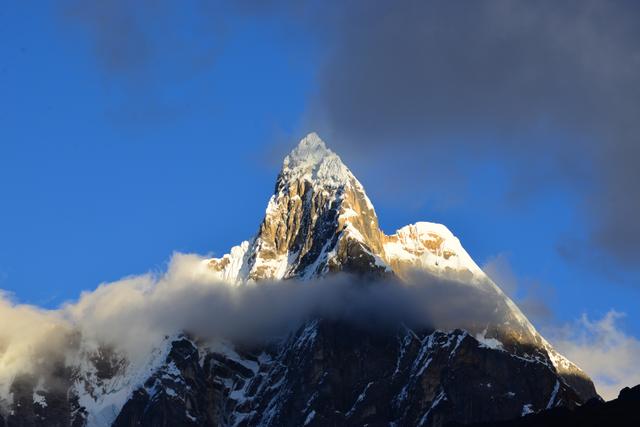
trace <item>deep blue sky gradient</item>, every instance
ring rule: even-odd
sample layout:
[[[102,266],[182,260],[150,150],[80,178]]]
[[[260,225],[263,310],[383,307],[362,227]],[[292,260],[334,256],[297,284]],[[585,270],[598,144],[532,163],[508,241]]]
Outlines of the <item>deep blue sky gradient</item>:
[[[212,63],[192,68],[161,60],[149,63],[153,71],[147,75],[109,70],[99,63],[85,30],[68,22],[53,2],[8,2],[0,12],[0,288],[12,293],[16,301],[52,308],[78,297],[81,291],[129,275],[162,270],[173,251],[222,255],[233,245],[251,237],[257,229],[273,187],[283,153],[308,131],[304,121],[323,48],[302,32],[286,35],[275,20],[235,17],[227,27]],[[382,227],[387,233],[418,219],[444,223],[454,232],[479,265],[503,252],[523,285],[519,290],[530,289],[552,309],[555,322],[571,321],[584,313],[598,318],[611,309],[627,313],[625,329],[640,336],[639,290],[579,261],[568,261],[556,248],[584,230],[576,195],[561,187],[513,204],[505,202],[509,187],[503,166],[465,160],[473,178],[454,204],[443,206],[431,204],[427,193],[439,191],[429,182],[416,182],[415,196],[394,197],[394,192],[379,185],[384,178],[384,164],[367,165],[354,153],[339,153],[360,179],[377,209]]]

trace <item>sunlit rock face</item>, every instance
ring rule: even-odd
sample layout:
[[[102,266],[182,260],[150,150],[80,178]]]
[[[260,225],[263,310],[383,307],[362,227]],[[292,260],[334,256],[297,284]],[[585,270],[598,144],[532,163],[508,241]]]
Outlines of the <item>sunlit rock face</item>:
[[[288,336],[250,347],[231,342],[204,342],[190,335],[167,336],[143,363],[134,364],[106,348],[88,348],[79,360],[62,362],[56,374],[42,382],[26,377],[15,381],[13,402],[0,402],[0,426],[322,426],[403,425],[442,426],[451,421],[463,422],[495,421],[559,406],[573,407],[597,396],[592,381],[576,366],[554,350],[499,287],[488,278],[445,225],[419,221],[387,235],[380,229],[376,212],[361,183],[316,134],[308,134],[285,159],[263,219],[254,238],[234,247],[224,256],[203,261],[202,267],[210,276],[231,286],[258,286],[264,281],[321,279],[337,272],[351,273],[365,281],[386,278],[409,282],[417,271],[452,280],[493,295],[499,318],[494,323],[470,322],[465,327],[446,331],[400,325],[382,330],[335,320],[312,318]]]

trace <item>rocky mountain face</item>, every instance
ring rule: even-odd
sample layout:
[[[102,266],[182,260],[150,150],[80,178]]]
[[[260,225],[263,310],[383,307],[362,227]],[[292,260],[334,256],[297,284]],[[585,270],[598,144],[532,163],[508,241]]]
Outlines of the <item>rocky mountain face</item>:
[[[592,382],[580,369],[555,351],[504,293],[479,268],[452,233],[443,225],[424,222],[409,225],[388,236],[380,230],[376,212],[360,183],[338,157],[314,134],[308,135],[286,158],[256,237],[233,248],[228,255],[204,261],[210,274],[233,287],[266,280],[313,280],[339,272],[351,273],[366,280],[385,276],[407,281],[416,270],[440,277],[453,277],[473,289],[491,293],[502,316],[495,324],[478,324],[448,331],[400,326],[378,330],[339,320],[310,318],[292,334],[249,347],[225,341],[210,343],[185,335],[167,337],[141,366],[132,366],[120,355],[104,348],[90,350],[80,362],[62,364],[49,379],[17,378],[12,386],[12,402],[0,402],[0,426],[355,426],[372,425],[399,426],[443,426],[451,422],[494,422],[556,407],[574,408],[597,396]]]

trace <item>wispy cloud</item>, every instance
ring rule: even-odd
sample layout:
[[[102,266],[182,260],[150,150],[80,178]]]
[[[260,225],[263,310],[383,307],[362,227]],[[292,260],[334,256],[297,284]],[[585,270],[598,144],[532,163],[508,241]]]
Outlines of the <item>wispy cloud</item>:
[[[154,125],[192,114],[194,92],[210,89],[204,81],[216,63],[225,38],[226,29],[222,3],[204,1],[187,4],[170,0],[149,1],[145,0],[133,2],[122,0],[105,1],[89,0],[64,0],[57,3],[59,20],[66,34],[81,35],[74,40],[84,41],[73,45],[79,52],[86,48],[105,84],[115,96],[113,101],[119,104],[108,110],[109,117],[116,122],[132,124],[150,122]],[[201,82],[195,89],[190,81],[199,76]]]
[[[624,332],[618,323],[625,315],[614,310],[610,311],[600,319],[592,320],[585,314],[578,320],[555,330],[547,330],[548,336],[557,349],[582,368],[592,377],[599,393],[607,400],[616,398],[620,390],[626,386],[634,386],[640,383],[640,340]]]
[[[515,272],[511,264],[509,254],[502,252],[488,259],[482,266],[483,271],[510,297],[517,302],[518,306],[529,319],[536,325],[541,326],[553,321],[553,312],[549,303],[554,296],[553,287],[543,284],[536,280],[529,278],[522,278]]]

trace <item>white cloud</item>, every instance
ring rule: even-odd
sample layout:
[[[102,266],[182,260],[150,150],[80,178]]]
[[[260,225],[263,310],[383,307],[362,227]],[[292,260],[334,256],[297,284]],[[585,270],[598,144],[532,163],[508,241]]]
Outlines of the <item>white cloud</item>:
[[[549,338],[556,348],[590,375],[600,395],[607,400],[615,398],[623,387],[640,384],[640,340],[627,334],[618,326],[617,322],[625,314],[611,310],[599,320],[592,320],[585,314],[577,321],[549,333]]]
[[[47,362],[36,356],[45,351],[51,353],[59,354],[64,345],[63,341],[65,333],[69,331],[68,324],[59,312],[43,310],[33,306],[12,304],[7,293],[0,291],[0,341],[0,397],[6,396],[6,391],[12,380],[17,374],[36,370]]]

